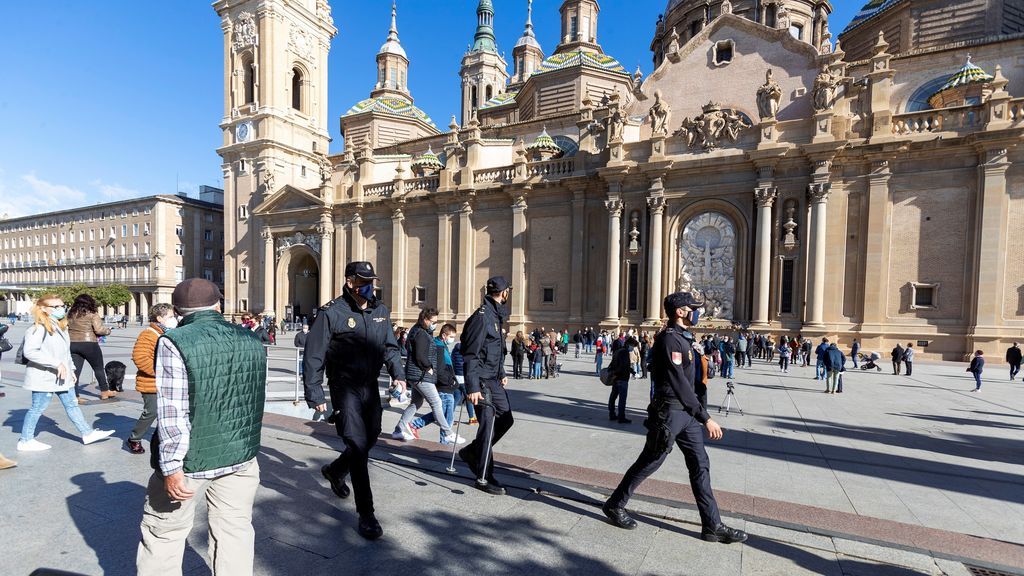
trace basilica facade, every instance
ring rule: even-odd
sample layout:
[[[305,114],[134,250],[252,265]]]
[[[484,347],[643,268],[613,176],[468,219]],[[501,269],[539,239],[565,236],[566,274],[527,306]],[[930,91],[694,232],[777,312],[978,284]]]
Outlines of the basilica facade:
[[[279,318],[306,314],[341,292],[344,262],[369,259],[378,268],[381,295],[398,323],[410,324],[424,305],[436,306],[445,320],[461,322],[477,307],[486,277],[504,274],[512,283],[511,327],[655,326],[664,294],[683,288],[703,293],[713,322],[749,324],[757,330],[859,338],[867,350],[887,350],[897,342],[919,344],[925,357],[959,359],[977,347],[996,354],[1024,334],[1024,154],[1024,7],[1019,0],[871,0],[838,36],[829,28],[829,0],[669,0],[662,14],[634,14],[651,22],[651,66],[631,72],[600,46],[597,0],[564,0],[557,14],[533,14],[531,1],[499,3],[503,11],[521,5],[525,26],[507,63],[494,35],[495,2],[479,0],[476,33],[460,64],[460,115],[440,126],[417,106],[407,83],[415,56],[404,51],[399,34],[400,5],[382,25],[376,78],[367,78],[368,95],[340,117],[344,151],[328,155],[327,56],[336,30],[327,0],[220,0],[214,3],[224,30],[225,92],[222,157],[225,186],[225,294],[228,313],[267,312]],[[534,33],[534,24],[560,26],[560,43],[546,51]]]

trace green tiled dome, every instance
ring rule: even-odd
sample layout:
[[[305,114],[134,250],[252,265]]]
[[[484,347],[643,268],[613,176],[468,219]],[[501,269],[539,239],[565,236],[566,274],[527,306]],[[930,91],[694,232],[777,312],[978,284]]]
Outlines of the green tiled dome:
[[[369,112],[375,112],[405,117],[418,119],[433,127],[437,128],[434,123],[427,114],[413,104],[408,100],[393,96],[379,96],[361,101],[346,112],[344,116],[351,116]]]

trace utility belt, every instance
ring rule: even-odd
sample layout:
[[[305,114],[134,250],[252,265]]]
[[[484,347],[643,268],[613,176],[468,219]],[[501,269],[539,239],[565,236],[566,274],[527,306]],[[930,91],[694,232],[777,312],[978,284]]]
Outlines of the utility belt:
[[[669,412],[674,409],[681,409],[681,404],[674,406],[672,400],[656,393],[648,409],[648,418],[644,420],[644,426],[648,430],[645,449],[654,454],[666,454],[671,452],[674,436],[669,426]]]

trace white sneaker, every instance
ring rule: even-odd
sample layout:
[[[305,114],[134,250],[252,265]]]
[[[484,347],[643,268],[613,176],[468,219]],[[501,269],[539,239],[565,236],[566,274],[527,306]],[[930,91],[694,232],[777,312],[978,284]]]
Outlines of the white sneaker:
[[[400,423],[396,428],[392,435],[392,439],[401,440],[407,442],[415,440],[416,436],[411,432],[411,428],[408,426],[404,426]]]
[[[20,451],[30,452],[43,451],[50,449],[50,445],[41,442],[35,439],[27,441],[20,440],[17,444],[17,450]]]
[[[86,434],[82,437],[83,444],[87,445],[107,438],[113,434],[114,430],[105,430],[93,429],[90,433]]]
[[[456,434],[445,438],[443,443],[449,445],[453,444],[460,445],[467,443],[467,439]]]

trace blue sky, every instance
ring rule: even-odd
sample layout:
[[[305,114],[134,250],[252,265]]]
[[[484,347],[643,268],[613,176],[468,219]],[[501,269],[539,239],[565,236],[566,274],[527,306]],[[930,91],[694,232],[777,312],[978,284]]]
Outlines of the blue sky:
[[[201,184],[221,185],[220,160],[214,150],[221,143],[223,39],[219,19],[207,0],[102,1],[52,0],[42,5],[35,2],[5,2],[0,27],[0,178],[0,214],[23,215],[146,195],[193,191]],[[399,0],[399,35],[411,61],[409,85],[417,104],[442,127],[459,111],[459,62],[476,29],[475,0]],[[387,35],[391,0],[331,1],[337,34],[332,46],[329,65],[329,113],[333,152],[341,149],[337,118],[353,104],[366,97],[375,78],[374,56]],[[647,75],[651,70],[649,44],[655,21],[667,0],[603,0],[598,35],[603,48],[631,71],[639,64]],[[511,48],[523,30],[527,0],[494,0],[498,46],[511,61]],[[549,54],[557,43],[560,0],[535,0],[533,22],[542,47]],[[841,30],[863,2],[836,0],[831,29]]]

